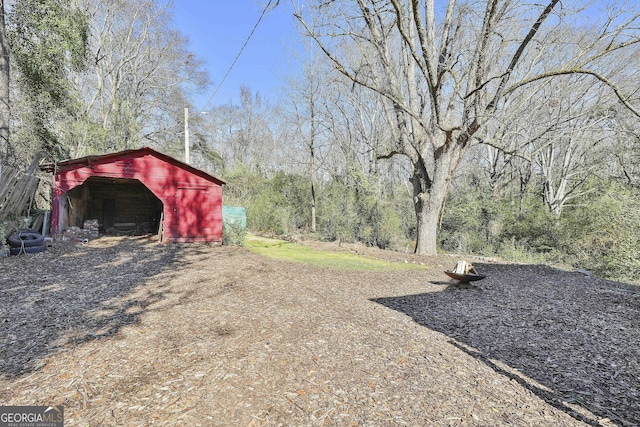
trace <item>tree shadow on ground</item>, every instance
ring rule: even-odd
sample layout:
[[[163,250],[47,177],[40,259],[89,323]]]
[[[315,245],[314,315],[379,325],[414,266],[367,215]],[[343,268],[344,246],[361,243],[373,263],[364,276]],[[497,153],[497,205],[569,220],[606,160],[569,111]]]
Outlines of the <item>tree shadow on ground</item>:
[[[378,303],[408,315],[418,323],[453,338],[452,344],[488,365],[497,372],[517,381],[550,404],[590,425],[614,424],[624,426],[640,425],[640,287],[610,282],[544,266],[476,264],[476,269],[489,277],[476,285],[458,284],[453,281],[441,292],[373,299]]]
[[[137,292],[145,285],[158,280],[161,274],[175,268],[184,247],[179,245],[163,245],[146,238],[126,238],[96,247],[68,247],[63,250],[50,250],[36,256],[12,257],[2,261],[0,296],[0,374],[9,379],[30,373],[44,365],[45,356],[69,349],[88,341],[114,336],[125,326],[136,324],[143,313],[150,310],[149,306],[165,299],[171,291],[168,287],[169,276],[164,276],[161,280],[142,292]]]

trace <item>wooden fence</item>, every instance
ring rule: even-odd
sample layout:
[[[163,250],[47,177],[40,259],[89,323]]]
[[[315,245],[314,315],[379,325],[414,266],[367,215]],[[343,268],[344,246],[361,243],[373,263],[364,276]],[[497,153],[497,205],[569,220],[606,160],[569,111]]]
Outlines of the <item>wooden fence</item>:
[[[19,216],[25,213],[31,204],[39,183],[38,169],[38,165],[42,157],[41,155],[37,155],[29,167],[26,171],[20,171],[12,167],[4,165],[0,165],[0,221],[10,217]]]

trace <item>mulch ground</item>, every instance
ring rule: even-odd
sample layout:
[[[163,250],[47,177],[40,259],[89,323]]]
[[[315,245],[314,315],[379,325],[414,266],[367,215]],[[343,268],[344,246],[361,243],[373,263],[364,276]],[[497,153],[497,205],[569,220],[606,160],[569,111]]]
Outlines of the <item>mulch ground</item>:
[[[301,242],[324,250],[346,250],[381,259],[424,264],[425,270],[377,272],[343,271],[272,260],[240,248],[190,244],[163,245],[146,238],[103,237],[83,245],[58,244],[45,253],[0,259],[0,405],[64,405],[67,426],[185,426],[574,426],[640,426],[640,288],[545,266],[517,265],[470,259],[478,271],[489,276],[475,285],[458,285],[442,272],[454,266],[458,257],[443,256],[430,258],[353,246],[314,242]]]

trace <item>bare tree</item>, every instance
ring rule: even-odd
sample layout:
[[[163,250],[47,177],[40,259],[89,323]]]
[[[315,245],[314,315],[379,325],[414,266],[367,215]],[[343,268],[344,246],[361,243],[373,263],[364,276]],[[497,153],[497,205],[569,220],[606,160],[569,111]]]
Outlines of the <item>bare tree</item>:
[[[210,149],[216,151],[224,159],[225,167],[228,171],[232,171],[243,168],[252,173],[266,176],[278,168],[280,152],[276,142],[274,129],[276,120],[269,101],[265,99],[258,93],[252,91],[250,87],[242,85],[240,89],[240,104],[231,103],[213,108],[209,111],[203,124],[202,130],[205,137],[209,142]]]
[[[316,176],[318,165],[318,140],[321,129],[319,121],[320,117],[322,80],[317,73],[316,62],[305,65],[302,78],[292,87],[291,100],[295,122],[295,133],[308,156],[308,175],[310,179],[309,199],[311,222],[311,231],[316,233],[316,215],[317,201]]]
[[[544,202],[555,218],[560,218],[564,207],[586,195],[589,191],[583,188],[589,177],[594,176],[611,155],[609,151],[599,149],[612,138],[613,132],[608,128],[610,111],[606,108],[606,103],[602,98],[602,93],[594,97],[588,96],[589,88],[584,86],[583,90],[572,93],[559,93],[564,96],[552,96],[544,114],[550,119],[561,117],[568,120],[555,120],[563,122],[534,143],[534,162],[538,169],[542,180],[542,193]]]
[[[360,88],[350,91],[345,89],[346,82],[343,76],[334,75],[332,79],[326,78],[332,71],[322,56],[311,54],[312,59],[303,65],[303,72],[288,83],[289,101],[289,116],[293,118],[293,139],[298,149],[291,153],[304,169],[304,174],[310,177],[311,228],[315,233],[316,188],[318,175],[326,177],[341,177],[346,181],[351,180],[350,172],[355,168],[362,172],[353,175],[369,174],[375,167],[376,160],[371,145],[377,140],[372,122],[378,118],[367,97]]]
[[[240,89],[240,105],[237,111],[239,114],[237,123],[238,127],[235,136],[236,159],[250,166],[252,170],[260,174],[268,175],[278,167],[277,152],[272,124],[272,110],[269,100],[262,97],[260,93],[252,91],[248,86],[243,85]]]
[[[604,164],[612,158],[611,141],[614,135],[611,124],[612,115],[615,111],[615,102],[604,88],[595,88],[585,76],[576,75],[547,80],[540,84],[532,84],[528,96],[519,98],[516,103],[509,103],[509,113],[501,123],[494,121],[483,128],[476,137],[481,141],[488,139],[495,146],[485,145],[482,161],[490,186],[495,193],[510,188],[519,180],[521,201],[528,191],[531,184],[540,185],[544,203],[555,217],[559,218],[564,207],[572,201],[586,195],[584,185],[588,179],[604,169]],[[570,86],[573,91],[563,90]],[[495,148],[498,144],[502,149]]]
[[[589,27],[577,18],[578,11],[561,7],[559,0],[551,0],[541,5],[512,0],[489,0],[471,3],[449,0],[446,9],[437,11],[434,0],[355,0],[335,2],[318,1],[296,14],[306,34],[313,38],[338,71],[355,83],[371,90],[384,99],[393,137],[385,157],[400,155],[408,157],[413,167],[411,180],[418,230],[416,253],[436,255],[437,229],[451,179],[467,149],[479,141],[477,137],[489,123],[500,120],[510,99],[524,97],[532,84],[563,75],[586,75],[594,85],[605,85],[625,107],[640,117],[638,112],[616,83],[607,65],[608,56],[634,45],[640,40],[636,29],[640,19],[638,5],[610,5],[605,20]],[[490,141],[484,134],[483,142],[498,146],[498,141]]]
[[[99,147],[87,147],[93,142],[76,133],[75,152],[79,154],[92,149],[100,151],[131,148],[147,144],[163,147],[174,144],[181,139],[183,107],[188,106],[188,95],[206,84],[207,78],[201,67],[201,62],[187,50],[187,41],[172,25],[172,3],[168,1],[146,0],[139,1],[129,0],[116,1],[81,0],[90,16],[90,35],[89,44],[92,62],[89,72],[76,75],[76,86],[84,101],[83,115],[99,126],[93,135],[103,135],[103,144]]]
[[[613,140],[611,149],[613,154],[614,160],[612,163],[610,173],[612,177],[620,178],[632,186],[640,186],[640,132],[635,121],[622,111],[618,111],[615,118],[612,121],[612,126],[616,127],[617,131]]]
[[[5,22],[5,0],[0,0],[0,171],[1,173],[2,164],[8,157],[9,153],[10,109],[9,89],[10,85],[10,71],[9,48],[6,31]]]

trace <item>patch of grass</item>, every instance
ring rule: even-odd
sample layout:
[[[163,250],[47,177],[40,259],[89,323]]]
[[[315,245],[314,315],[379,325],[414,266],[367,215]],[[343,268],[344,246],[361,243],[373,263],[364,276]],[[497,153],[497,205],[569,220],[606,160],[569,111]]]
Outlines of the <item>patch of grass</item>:
[[[347,252],[321,251],[310,248],[302,245],[281,240],[261,237],[253,235],[246,235],[245,246],[252,252],[272,258],[307,264],[309,265],[327,267],[340,270],[365,270],[369,271],[394,270],[417,270],[426,269],[427,267],[421,265],[408,263],[381,261]]]

